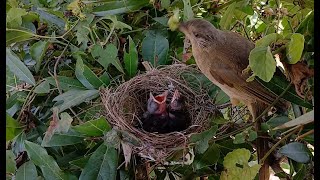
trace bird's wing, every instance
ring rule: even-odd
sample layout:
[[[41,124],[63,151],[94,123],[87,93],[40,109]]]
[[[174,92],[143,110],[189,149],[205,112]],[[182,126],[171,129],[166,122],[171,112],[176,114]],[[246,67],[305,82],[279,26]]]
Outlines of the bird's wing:
[[[249,96],[257,99],[267,104],[271,104],[276,98],[276,95],[266,89],[259,83],[255,80],[251,82],[245,82],[249,75],[245,75],[231,67],[227,68],[223,68],[213,69],[213,67],[210,71],[211,74],[220,84],[229,86],[230,88],[234,88],[238,91],[248,95]]]

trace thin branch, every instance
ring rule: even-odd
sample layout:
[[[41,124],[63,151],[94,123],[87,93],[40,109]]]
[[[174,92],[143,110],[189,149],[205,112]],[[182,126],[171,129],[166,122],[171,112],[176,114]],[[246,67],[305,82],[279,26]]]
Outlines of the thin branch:
[[[261,164],[263,164],[267,157],[274,151],[277,146],[293,134],[297,131],[299,130],[300,126],[297,126],[292,132],[288,134],[275,144],[273,145],[271,149],[267,152],[261,160]]]

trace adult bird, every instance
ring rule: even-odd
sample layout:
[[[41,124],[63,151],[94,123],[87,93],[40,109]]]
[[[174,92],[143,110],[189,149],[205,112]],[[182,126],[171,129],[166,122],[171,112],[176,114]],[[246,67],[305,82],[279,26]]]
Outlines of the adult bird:
[[[167,125],[168,127],[168,116],[166,100],[167,100],[168,91],[164,91],[163,93],[156,96],[154,96],[150,91],[150,96],[147,103],[147,110],[143,115],[142,121],[142,125],[143,129],[149,132],[151,132],[166,133],[168,130]]]
[[[246,79],[250,76],[247,74],[243,74],[242,71],[248,66],[249,62],[248,58],[251,50],[256,46],[251,42],[245,38],[233,32],[216,29],[210,22],[202,19],[195,19],[179,24],[179,30],[190,40],[192,47],[192,53],[195,59],[197,65],[203,74],[211,81],[225,92],[230,98],[232,105],[236,105],[241,101],[246,104],[254,120],[263,112],[266,107],[272,103],[276,99],[276,95],[266,89],[259,83],[255,80],[251,82],[246,82]],[[267,140],[258,138],[256,143],[257,147],[258,159],[261,159],[269,149]],[[262,166],[259,173],[259,180],[269,179],[269,163],[267,159]],[[275,106],[282,109],[287,107],[286,101],[280,100]],[[260,136],[260,121],[257,121],[256,128]]]

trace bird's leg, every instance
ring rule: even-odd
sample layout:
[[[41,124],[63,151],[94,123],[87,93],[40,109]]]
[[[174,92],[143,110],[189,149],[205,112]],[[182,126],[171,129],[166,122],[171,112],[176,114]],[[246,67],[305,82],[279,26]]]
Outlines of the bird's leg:
[[[258,137],[256,140],[256,146],[258,157],[258,161],[260,164],[260,161],[265,155],[268,151],[269,150],[268,141],[266,138],[262,138],[268,135],[267,134],[262,132],[261,131],[261,124],[262,120],[261,118],[257,120],[256,119],[264,110],[267,106],[266,104],[258,102],[254,102],[252,103],[248,103],[247,105],[249,110],[252,115],[254,121],[256,121],[255,124],[255,128],[257,132],[258,136]],[[266,158],[259,171],[259,180],[269,180],[270,176],[269,167],[269,158]]]

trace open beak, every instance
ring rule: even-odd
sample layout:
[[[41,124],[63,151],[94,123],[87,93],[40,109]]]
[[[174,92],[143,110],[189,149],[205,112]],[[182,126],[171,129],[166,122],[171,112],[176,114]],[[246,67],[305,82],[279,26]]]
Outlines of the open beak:
[[[150,93],[150,97],[152,97],[155,102],[159,104],[164,104],[166,101],[168,93],[167,89],[165,92],[161,94],[154,97],[152,94],[153,93]]]
[[[175,89],[175,91],[172,98],[171,103],[180,98],[180,94],[177,89],[176,91]]]

